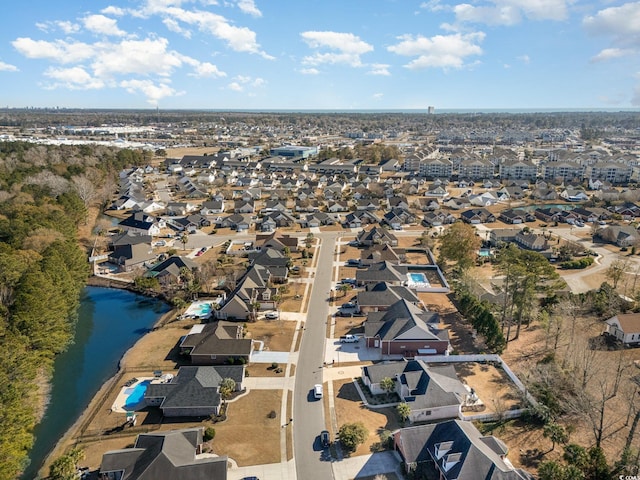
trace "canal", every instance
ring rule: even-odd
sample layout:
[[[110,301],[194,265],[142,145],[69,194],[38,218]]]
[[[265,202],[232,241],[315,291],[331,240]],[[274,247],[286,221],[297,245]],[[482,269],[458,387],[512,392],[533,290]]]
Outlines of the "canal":
[[[45,459],[57,442],[79,417],[103,383],[115,374],[120,360],[125,352],[142,336],[151,329],[161,315],[170,309],[165,303],[123,290],[94,287],[86,287],[83,292],[78,313],[78,319],[74,340],[66,352],[58,356],[55,362],[48,407],[42,420],[35,430],[35,442],[29,456],[30,462],[22,477],[23,480],[37,479],[37,473]]]

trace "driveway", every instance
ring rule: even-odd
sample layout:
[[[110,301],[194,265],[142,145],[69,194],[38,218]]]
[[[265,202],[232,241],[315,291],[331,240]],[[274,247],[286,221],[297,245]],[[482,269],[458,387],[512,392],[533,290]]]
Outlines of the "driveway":
[[[381,359],[379,350],[369,349],[365,346],[365,341],[361,338],[357,343],[342,343],[337,339],[327,339],[325,346],[325,364],[354,362],[373,361]]]

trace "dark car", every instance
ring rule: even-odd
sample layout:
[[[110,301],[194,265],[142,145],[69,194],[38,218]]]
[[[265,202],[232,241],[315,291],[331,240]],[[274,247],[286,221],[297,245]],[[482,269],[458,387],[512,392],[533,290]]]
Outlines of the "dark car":
[[[240,480],[259,480],[259,478],[255,476],[251,476],[247,477],[244,477]]]
[[[325,448],[329,447],[331,442],[330,441],[329,431],[323,430],[320,435],[321,445]]]

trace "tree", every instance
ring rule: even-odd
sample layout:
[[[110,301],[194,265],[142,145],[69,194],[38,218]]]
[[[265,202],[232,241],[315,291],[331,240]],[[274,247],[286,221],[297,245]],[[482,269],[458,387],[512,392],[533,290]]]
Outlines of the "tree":
[[[236,381],[231,378],[222,378],[219,388],[219,392],[222,398],[225,402],[232,396],[236,389]]]
[[[343,424],[338,431],[338,438],[347,451],[355,451],[358,445],[364,442],[368,436],[368,432],[365,426],[362,422],[351,423]]]
[[[57,458],[50,466],[49,479],[52,480],[74,480],[78,478],[77,471],[77,463],[84,458],[84,454],[83,450],[77,448],[72,450],[67,454]]]
[[[628,260],[619,260],[619,259],[612,262],[605,272],[606,277],[611,280],[613,284],[613,288],[616,289],[619,282],[628,266]]]
[[[400,418],[403,423],[407,421],[409,418],[411,414],[411,408],[408,403],[404,402],[400,402],[396,407],[396,410]]]
[[[388,393],[392,393],[395,389],[395,381],[390,377],[383,377],[380,382],[380,386],[384,391]]]
[[[187,249],[186,248],[186,244],[188,243],[189,239],[189,235],[187,231],[185,231],[187,230],[183,231],[180,237],[180,240],[183,246],[183,250]]]
[[[453,262],[458,271],[462,273],[475,264],[477,253],[481,246],[482,240],[476,233],[475,229],[471,225],[461,222],[456,222],[440,237],[439,247],[441,260]]]
[[[557,423],[553,422],[549,422],[544,426],[543,431],[543,437],[548,438],[552,441],[552,446],[550,451],[554,451],[556,443],[565,444],[569,439],[568,434],[563,426]]]

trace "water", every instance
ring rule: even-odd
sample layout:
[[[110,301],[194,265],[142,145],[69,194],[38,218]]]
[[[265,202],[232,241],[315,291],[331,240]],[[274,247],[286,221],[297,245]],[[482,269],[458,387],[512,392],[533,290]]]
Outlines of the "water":
[[[148,386],[152,382],[149,380],[144,380],[131,389],[131,392],[127,398],[124,406],[126,410],[135,410],[138,405],[142,402],[143,398]]]
[[[83,292],[74,342],[66,352],[57,357],[50,395],[50,402],[44,417],[35,430],[35,443],[30,455],[31,462],[22,477],[23,480],[30,480],[35,478],[47,454],[52,450],[56,443],[81,414],[104,382],[116,373],[119,361],[125,352],[154,325],[161,315],[170,309],[163,302],[134,294],[128,291],[95,287],[87,287]]]

